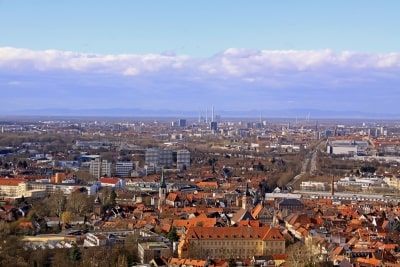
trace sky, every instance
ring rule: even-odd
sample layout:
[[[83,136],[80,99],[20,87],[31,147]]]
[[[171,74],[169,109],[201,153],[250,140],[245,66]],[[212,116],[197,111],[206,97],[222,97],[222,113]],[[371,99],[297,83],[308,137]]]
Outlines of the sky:
[[[400,1],[339,0],[335,1],[224,1],[177,1],[100,1],[0,0],[0,84],[1,98],[0,113],[9,114],[23,110],[58,109],[165,109],[191,111],[214,105],[220,110],[266,110],[303,109],[390,114],[400,114],[400,108],[397,102],[400,96],[400,21],[398,17]]]

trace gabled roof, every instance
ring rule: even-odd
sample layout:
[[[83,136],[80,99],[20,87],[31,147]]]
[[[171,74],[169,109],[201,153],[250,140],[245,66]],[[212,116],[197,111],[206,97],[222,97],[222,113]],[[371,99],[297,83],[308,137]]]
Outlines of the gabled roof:
[[[234,214],[231,220],[232,222],[237,223],[242,220],[254,220],[254,218],[249,211],[248,211],[244,209],[240,209],[239,211]]]
[[[260,203],[256,205],[252,211],[252,214],[253,218],[257,218],[259,214],[262,210],[263,209],[263,205]]]
[[[267,226],[259,227],[254,227],[240,226],[238,227],[192,227],[187,231],[186,238],[189,239],[254,239],[266,241],[283,241],[285,240],[283,236],[277,228],[272,228]]]

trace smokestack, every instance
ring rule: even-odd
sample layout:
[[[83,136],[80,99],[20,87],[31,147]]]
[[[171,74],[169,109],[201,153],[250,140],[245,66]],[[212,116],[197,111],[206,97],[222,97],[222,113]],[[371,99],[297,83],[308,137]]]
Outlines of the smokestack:
[[[214,114],[214,106],[212,106],[212,119],[211,117],[213,123],[215,121]]]
[[[206,108],[205,119],[206,119],[206,123],[208,123],[208,108]]]
[[[199,125],[201,122],[201,112],[199,109],[199,114],[198,121]]]

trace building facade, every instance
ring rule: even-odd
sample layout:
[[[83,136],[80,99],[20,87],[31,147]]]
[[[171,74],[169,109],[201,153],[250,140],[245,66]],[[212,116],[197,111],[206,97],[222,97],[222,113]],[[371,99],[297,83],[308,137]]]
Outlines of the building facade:
[[[266,226],[262,227],[254,227],[240,226],[238,227],[193,227],[189,228],[184,238],[182,238],[178,248],[179,257],[188,258],[210,258],[227,259],[236,258],[243,259],[250,258],[254,256],[264,256],[285,253],[285,240],[279,229]]]
[[[101,160],[100,158],[96,158],[90,162],[90,168],[89,170],[91,175],[96,178],[100,178],[102,176],[106,176],[110,177],[111,175],[111,162],[109,162],[106,160]]]
[[[115,168],[116,174],[115,172],[116,176],[121,177],[130,177],[133,169],[133,162],[126,162],[118,161],[120,162],[116,162]]]
[[[178,150],[177,153],[177,168],[182,170],[190,168],[190,153],[188,150],[184,149],[182,150]]]

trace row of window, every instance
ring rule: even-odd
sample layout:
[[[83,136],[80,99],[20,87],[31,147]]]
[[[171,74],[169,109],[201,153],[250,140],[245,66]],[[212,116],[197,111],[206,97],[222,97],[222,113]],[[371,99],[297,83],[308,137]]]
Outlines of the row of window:
[[[263,242],[261,241],[248,241],[236,240],[234,241],[202,241],[202,244],[209,245],[238,245],[236,244],[243,245],[262,245]]]

